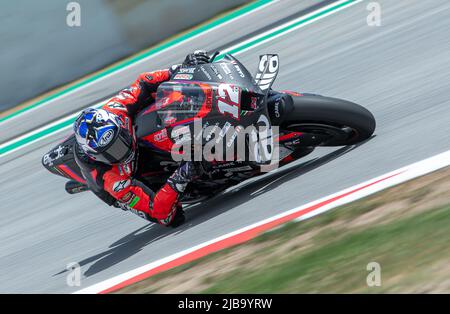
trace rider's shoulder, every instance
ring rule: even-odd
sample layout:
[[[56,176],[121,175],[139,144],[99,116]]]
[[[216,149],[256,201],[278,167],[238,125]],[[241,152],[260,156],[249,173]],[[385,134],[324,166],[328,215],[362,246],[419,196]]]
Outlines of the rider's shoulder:
[[[168,69],[160,69],[148,72],[144,72],[139,75],[138,80],[142,80],[148,82],[152,82],[164,80],[168,79],[171,75],[171,74],[177,69],[172,67]]]

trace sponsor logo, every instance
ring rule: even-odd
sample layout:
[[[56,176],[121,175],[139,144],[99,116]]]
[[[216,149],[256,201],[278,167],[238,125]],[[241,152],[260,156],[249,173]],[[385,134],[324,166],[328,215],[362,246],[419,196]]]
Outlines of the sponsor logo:
[[[207,121],[203,124],[201,132],[199,132],[199,133],[195,135],[195,139],[197,142],[200,141],[204,132],[209,125],[209,121]]]
[[[262,55],[260,61],[258,68],[258,72],[256,75],[256,82],[260,88],[264,91],[268,89],[271,85],[275,78],[277,74],[279,65],[279,60],[278,55]]]
[[[231,71],[226,63],[220,63],[220,65],[224,71],[227,75],[231,73]]]
[[[129,180],[121,180],[123,181],[118,181],[114,183],[113,187],[113,191],[115,192],[119,192],[127,187],[131,184],[131,181]]]
[[[213,71],[216,76],[221,80],[223,79],[223,77],[219,72],[215,66],[211,65],[210,67]]]
[[[279,107],[280,101],[278,101],[275,103],[274,110],[275,115],[278,119],[280,116]]]
[[[200,67],[201,70],[207,78],[208,80],[212,80],[212,77],[211,76],[203,66]]]
[[[231,146],[234,142],[236,138],[243,128],[242,126],[237,126],[235,129],[235,130],[233,134],[227,144],[227,147],[231,147]]]
[[[245,76],[243,72],[239,66],[240,65],[235,64],[234,66],[240,77],[244,78]]]
[[[132,92],[128,89],[129,90],[124,90],[119,93],[116,97],[117,99],[124,100],[128,99],[133,98],[133,95],[129,92]]]
[[[56,149],[45,155],[44,154],[43,160],[43,164],[49,166],[53,166],[53,162],[58,159],[64,156],[65,154],[64,150],[65,151],[63,146],[59,145]]]
[[[131,200],[134,195],[134,193],[130,192],[126,193],[121,199],[121,201],[122,201],[126,204],[128,205],[131,201]]]
[[[210,130],[206,137],[205,136],[206,141],[209,141],[214,133],[216,132],[217,128],[219,128],[219,122],[216,122],[214,126],[210,128]],[[206,128],[205,129],[206,131]]]
[[[195,72],[196,68],[180,68],[178,72],[179,73],[186,73],[193,74]]]
[[[108,145],[114,137],[114,130],[110,129],[111,130],[106,131],[101,137],[99,141],[98,145],[103,147],[104,146]]]
[[[137,210],[131,208],[130,211],[140,217],[144,219],[147,219],[146,214],[144,212]]]
[[[261,167],[262,171],[269,171],[269,168],[263,166],[273,162],[277,165],[278,157],[278,142],[274,144],[274,131],[276,136],[278,135],[278,126],[272,127],[268,118],[263,114],[258,114],[256,122],[249,126],[235,125],[230,121],[202,123],[202,119],[197,119],[193,124],[194,135],[190,132],[192,129],[191,125],[174,128],[173,140],[183,145],[173,145],[171,151],[172,160],[176,161],[189,160],[193,160],[198,161],[205,160],[213,163],[215,169],[215,162],[240,160],[244,157],[246,161],[253,161]],[[200,138],[199,133],[205,138],[204,145],[197,145],[198,141],[193,143],[192,140]],[[179,139],[184,133],[186,137]]]
[[[119,171],[121,175],[127,174],[125,175],[131,175],[132,171],[132,163],[130,162],[125,162],[119,166]],[[134,153],[133,156],[134,158]]]
[[[230,122],[226,122],[221,130],[219,134],[219,136],[216,142],[216,143],[220,142],[221,138],[223,138],[226,134],[230,128],[231,127],[231,123]]]
[[[225,73],[226,74],[231,78],[229,79],[234,79],[234,77],[232,75],[231,71],[228,66],[227,63],[220,63],[220,65]]]
[[[176,117],[170,116],[169,116],[165,118],[164,121],[165,126],[168,126],[176,122],[177,121]]]
[[[163,141],[167,139],[167,129],[162,129],[162,130],[155,134],[154,136],[154,140],[158,142],[159,142]]]
[[[229,172],[234,172],[249,171],[254,169],[250,166],[243,166],[241,167],[240,167],[224,169],[224,171]]]
[[[235,165],[240,163],[241,162],[236,162],[232,161],[234,162],[225,162],[221,164],[217,164],[213,166],[215,167],[213,168],[218,169],[234,166],[235,166]]]
[[[135,196],[130,203],[129,205],[132,209],[139,201],[141,199],[137,196]]]
[[[176,75],[175,75],[173,79],[178,80],[176,79],[181,80],[192,80],[193,76],[192,74],[178,74]]]
[[[109,103],[108,106],[109,107],[113,109],[122,110],[126,110],[125,106],[117,102],[112,102],[114,103]]]

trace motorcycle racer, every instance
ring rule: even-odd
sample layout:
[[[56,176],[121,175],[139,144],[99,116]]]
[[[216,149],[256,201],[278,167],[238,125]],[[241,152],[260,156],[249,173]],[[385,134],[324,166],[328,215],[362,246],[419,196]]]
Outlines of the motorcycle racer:
[[[88,108],[79,115],[73,126],[76,138],[76,142],[73,149],[76,162],[80,168],[90,190],[106,202],[126,210],[131,210],[150,221],[166,226],[177,227],[185,221],[184,214],[178,201],[188,184],[195,176],[196,170],[193,162],[183,162],[162,187],[156,193],[134,177],[137,159],[139,153],[134,128],[134,121],[137,114],[146,106],[154,102],[155,94],[158,86],[162,83],[169,80],[174,72],[178,69],[179,64],[168,69],[142,73],[130,87],[123,90],[113,97],[100,109]],[[209,62],[209,57],[205,51],[200,50],[188,55],[181,66],[191,66]]]
[[[186,59],[187,66],[141,74],[136,82],[113,98],[100,110],[87,109],[78,118],[74,126],[75,131],[42,156],[42,165],[53,174],[69,179],[65,185],[66,193],[74,194],[90,190],[108,204],[132,211],[149,220],[168,226],[177,226],[185,220],[180,205],[202,202],[247,179],[258,176],[279,165],[284,166],[310,153],[318,146],[330,146],[353,145],[367,139],[373,134],[376,122],[370,111],[355,103],[340,99],[313,94],[295,92],[286,90],[276,91],[271,88],[278,69],[278,56],[271,54],[261,55],[257,73],[253,76],[233,55],[225,54],[222,61],[214,60],[215,53],[209,58],[206,54],[191,54]],[[195,157],[195,163],[183,162],[174,153],[190,159],[192,151],[201,148],[203,157],[210,156],[216,144],[226,144],[225,153],[234,153],[226,148],[236,146],[244,149],[244,160],[235,152],[230,159],[216,158],[199,160]],[[198,117],[206,117],[199,134],[204,138],[200,145],[193,144],[190,132],[197,125],[189,125]],[[251,128],[251,139],[269,139],[256,145],[248,139],[250,134],[242,132],[240,144],[238,136],[243,124],[254,127],[259,124],[266,126],[264,135]],[[267,162],[257,155],[261,152],[270,154],[270,164],[263,169]],[[200,138],[194,129],[195,140]],[[248,155],[257,159],[246,159]],[[181,125],[180,129],[173,128]]]

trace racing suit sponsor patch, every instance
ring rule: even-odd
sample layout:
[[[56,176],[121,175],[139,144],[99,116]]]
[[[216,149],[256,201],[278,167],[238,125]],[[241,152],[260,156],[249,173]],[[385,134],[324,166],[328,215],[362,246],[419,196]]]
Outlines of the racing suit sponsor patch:
[[[125,194],[120,200],[125,203],[128,204],[130,203],[132,199],[135,194],[131,192],[129,192]]]
[[[118,102],[113,102],[106,105],[110,108],[120,110],[125,110],[125,111],[127,110],[125,106],[122,104]]]
[[[193,76],[192,74],[178,74],[176,75],[175,75],[173,79],[188,80],[192,80]]]
[[[132,200],[130,204],[128,205],[132,208],[139,202],[140,198],[137,196],[135,196]]]
[[[131,184],[131,180],[122,180],[114,183],[113,188],[114,192],[119,192],[130,185]]]
[[[115,134],[114,130],[110,129],[111,130],[106,131],[101,137],[99,141],[98,145],[103,147],[104,146],[108,145],[114,137],[114,133]]]

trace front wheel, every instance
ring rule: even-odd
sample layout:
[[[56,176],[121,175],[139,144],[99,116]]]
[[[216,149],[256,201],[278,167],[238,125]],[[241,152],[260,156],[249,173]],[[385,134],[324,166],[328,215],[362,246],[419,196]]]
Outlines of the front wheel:
[[[375,119],[371,112],[359,105],[352,102],[340,99],[315,95],[304,95],[302,96],[292,96],[293,102],[293,107],[287,115],[282,124],[282,129],[289,131],[294,131],[308,133],[316,137],[319,141],[318,145],[323,146],[335,146],[352,145],[368,139],[374,132],[376,124]]]

